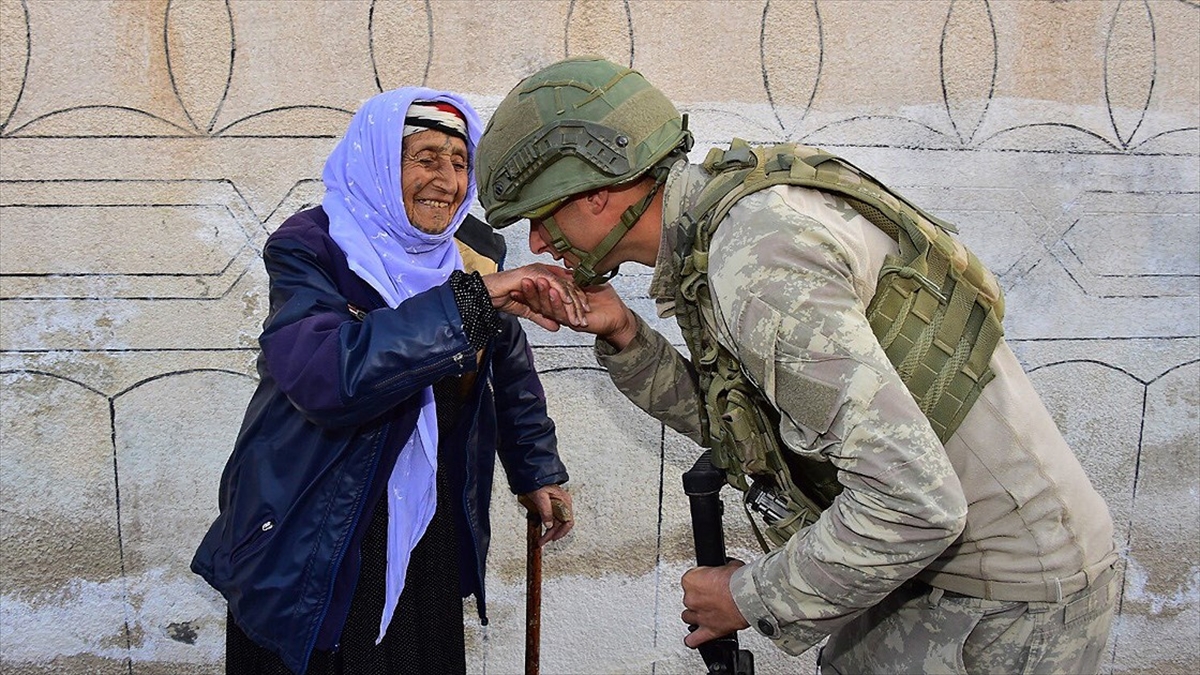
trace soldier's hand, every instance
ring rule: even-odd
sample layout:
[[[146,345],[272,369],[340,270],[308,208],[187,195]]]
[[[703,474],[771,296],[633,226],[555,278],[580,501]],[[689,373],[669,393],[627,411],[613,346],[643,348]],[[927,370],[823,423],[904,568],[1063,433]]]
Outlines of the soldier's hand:
[[[680,581],[684,591],[683,602],[685,608],[680,617],[687,625],[698,626],[684,640],[686,646],[693,649],[712,639],[726,635],[749,626],[734,602],[730,588],[730,578],[736,570],[745,564],[735,560],[719,567],[696,567],[685,573]]]
[[[637,325],[632,313],[609,283],[582,289],[586,299],[586,311],[584,324],[569,324],[577,331],[591,333],[611,343],[619,349],[623,349],[636,335]],[[527,279],[522,281],[520,293],[515,297],[536,312],[566,324],[568,317],[568,308],[557,296],[553,287],[541,279]]]
[[[548,330],[555,331],[563,324],[575,327],[586,326],[585,314],[588,308],[588,297],[574,282],[571,272],[564,268],[538,263],[528,265],[482,276],[494,306],[498,310],[531,320]],[[542,284],[547,290],[547,295],[553,299],[560,311],[551,313],[534,308],[522,298],[520,292],[524,283]]]
[[[536,514],[540,517],[544,530],[538,542],[538,546],[560,539],[568,534],[573,527],[573,503],[570,493],[558,485],[549,485],[519,496],[518,501],[528,509],[531,514]]]

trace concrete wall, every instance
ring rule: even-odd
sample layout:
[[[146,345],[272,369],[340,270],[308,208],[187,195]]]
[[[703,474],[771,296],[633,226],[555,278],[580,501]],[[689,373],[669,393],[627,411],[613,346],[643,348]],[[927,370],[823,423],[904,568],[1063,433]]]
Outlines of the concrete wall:
[[[264,239],[288,214],[319,200],[321,163],[362,99],[406,83],[465,92],[485,118],[518,78],[565,55],[596,52],[640,69],[688,113],[699,142],[692,158],[736,135],[755,141],[794,140],[837,150],[929,209],[960,224],[965,239],[998,274],[1008,295],[1007,331],[1012,344],[1108,502],[1117,523],[1123,576],[1119,619],[1104,661],[1105,672],[1195,672],[1200,665],[1200,431],[1200,4],[1193,0],[658,1],[654,0],[374,1],[188,0],[0,0],[0,435],[0,671],[7,673],[216,673],[223,659],[223,604],[186,566],[202,530],[215,514],[216,481],[254,384],[253,359],[267,295],[259,257]],[[631,407],[595,367],[587,339],[530,328],[571,475],[580,520],[574,535],[545,554],[543,673],[697,673],[699,658],[683,648],[678,577],[690,564],[690,536],[679,478],[698,450]],[[470,668],[477,673],[516,673],[522,667],[523,525],[511,496],[497,493],[489,585],[491,626],[468,625]],[[808,671],[815,654],[792,660],[751,636],[761,674]],[[631,269],[616,282],[637,308],[649,312],[646,269]],[[735,554],[753,556],[754,543],[732,508],[729,527]],[[510,231],[511,265],[532,260],[518,226]]]

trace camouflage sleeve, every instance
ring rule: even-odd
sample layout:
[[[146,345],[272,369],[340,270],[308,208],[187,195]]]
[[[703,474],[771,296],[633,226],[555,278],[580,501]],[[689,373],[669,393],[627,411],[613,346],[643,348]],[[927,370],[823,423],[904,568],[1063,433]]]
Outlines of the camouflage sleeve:
[[[930,564],[962,532],[967,507],[961,486],[945,451],[870,330],[844,248],[827,226],[788,200],[790,188],[780,187],[750,195],[734,206],[712,240],[710,259],[711,291],[722,328],[720,336],[781,415],[780,432],[789,450],[833,462],[844,490],[814,525],[796,534],[787,544],[739,570],[730,582],[735,601],[749,623],[788,652],[799,654]]]
[[[596,362],[606,369],[617,388],[639,408],[698,443],[701,441],[698,405],[699,400],[697,378],[689,360],[677,351],[665,337],[651,328],[641,317],[634,313],[638,326],[637,333],[633,341],[618,353],[608,342],[597,339],[595,345]]]

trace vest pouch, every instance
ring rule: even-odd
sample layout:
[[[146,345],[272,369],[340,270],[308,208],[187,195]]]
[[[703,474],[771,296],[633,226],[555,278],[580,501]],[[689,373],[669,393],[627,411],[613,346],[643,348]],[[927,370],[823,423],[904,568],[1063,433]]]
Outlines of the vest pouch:
[[[795,533],[816,522],[825,507],[819,506],[796,489],[786,474],[777,474],[773,476],[756,476],[752,486],[744,496],[744,503],[753,529],[765,552],[784,545]],[[766,537],[771,543],[765,541],[752,514],[752,510],[762,517]]]
[[[842,489],[836,478],[836,467],[829,463],[802,456],[784,447],[778,436],[779,417],[768,403],[755,404],[755,394],[735,386],[727,391],[720,419],[725,438],[732,442],[731,450],[742,471],[735,483],[731,477],[736,469],[727,471],[731,484],[749,494],[747,476],[752,477],[756,485],[762,486],[779,507],[775,512],[787,515],[770,521],[765,529],[765,535],[774,547],[782,546],[795,532],[814,523]]]
[[[881,271],[875,293],[867,308],[866,314],[872,330],[892,363],[899,364],[912,349],[937,314],[944,299],[938,291],[931,289],[932,283],[910,268],[886,264]]]
[[[794,534],[804,528],[816,522],[820,514],[805,510],[797,513],[788,519],[766,527],[764,533],[771,544],[770,548],[776,548],[783,547]]]
[[[723,437],[729,440],[731,453],[745,474],[752,475],[774,472],[768,461],[770,454],[770,430],[764,427],[757,408],[746,394],[736,388],[727,392],[724,410],[721,411],[721,423],[724,433]]]
[[[798,513],[786,520],[774,524],[765,528],[765,536],[770,542],[770,548],[779,548],[784,546],[791,536],[816,520],[814,516],[810,520],[804,517],[811,515],[806,512]]]
[[[998,285],[978,260],[966,253],[964,270],[950,269],[941,288],[913,266],[900,265],[890,256],[882,267],[875,294],[868,305],[866,315],[872,329],[885,353],[943,444],[953,435],[984,387],[995,376],[987,363],[1003,332],[1001,321],[1003,302]],[[972,280],[988,282],[975,285]]]

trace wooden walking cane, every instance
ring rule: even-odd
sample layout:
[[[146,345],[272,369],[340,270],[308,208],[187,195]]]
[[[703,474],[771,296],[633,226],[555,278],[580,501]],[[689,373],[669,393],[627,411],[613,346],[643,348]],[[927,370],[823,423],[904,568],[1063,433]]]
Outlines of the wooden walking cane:
[[[537,543],[542,534],[542,525],[540,516],[535,510],[528,513],[527,526],[527,567],[526,590],[527,594],[526,611],[525,675],[539,675],[540,665],[540,625],[541,621],[540,610],[541,603],[542,549]]]

